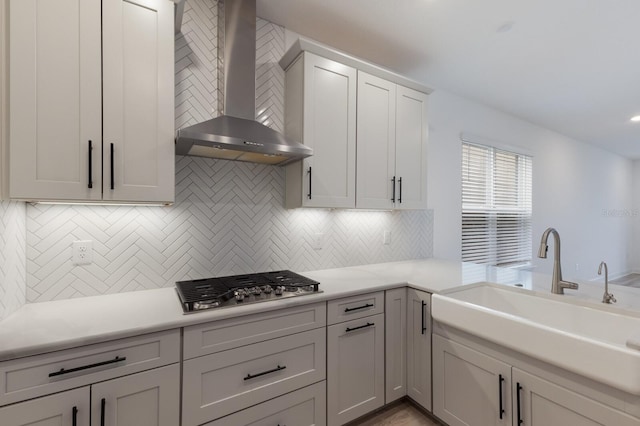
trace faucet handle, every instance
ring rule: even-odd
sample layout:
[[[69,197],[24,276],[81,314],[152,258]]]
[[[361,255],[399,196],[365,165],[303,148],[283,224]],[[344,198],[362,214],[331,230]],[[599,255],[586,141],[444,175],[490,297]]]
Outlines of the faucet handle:
[[[580,286],[576,283],[562,280],[558,283],[559,285],[559,287],[569,289],[577,290],[579,287]]]

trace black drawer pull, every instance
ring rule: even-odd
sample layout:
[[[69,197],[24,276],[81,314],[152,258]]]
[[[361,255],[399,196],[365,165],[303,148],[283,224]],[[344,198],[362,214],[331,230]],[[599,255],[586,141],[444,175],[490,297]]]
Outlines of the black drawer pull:
[[[365,328],[376,325],[373,323],[371,323],[367,322],[367,324],[360,326],[352,328],[346,328],[345,332],[349,332]]]
[[[116,356],[114,359],[97,363],[79,367],[74,368],[66,370],[67,369],[62,368],[58,371],[49,374],[49,377],[53,377],[71,373],[84,370],[102,366],[115,363],[121,362],[126,360],[126,357],[122,357]]]
[[[77,426],[77,419],[78,409],[75,405],[72,410],[72,426]]]
[[[92,175],[92,142],[90,139],[88,142],[88,188],[91,189],[93,188]]]
[[[268,374],[286,369],[286,366],[282,366],[278,365],[276,368],[263,372],[252,375],[253,374],[247,374],[247,375],[244,379],[245,381],[248,380],[252,379]]]
[[[400,177],[398,181],[399,183],[399,194],[398,201],[401,205],[402,201],[402,177]]]
[[[520,394],[523,387],[519,384],[521,383],[517,382],[516,394],[517,398],[517,426],[523,423],[525,423],[524,422],[521,416],[521,398]]]
[[[114,145],[112,142],[110,145],[110,176],[111,174],[110,189],[114,190],[115,186],[114,167]]]
[[[106,402],[105,398],[102,398],[101,401],[101,409],[100,422],[100,426],[105,426],[105,412]]]
[[[394,175],[392,179],[391,178],[392,184],[392,197],[391,201],[394,203],[395,203],[396,195],[396,178]]]
[[[312,168],[310,165],[308,170],[309,180],[309,190],[307,195],[308,197],[308,199],[312,199]]]
[[[375,307],[374,306],[373,304],[366,304],[361,306],[352,308],[345,308],[344,312],[346,313],[349,312],[364,309],[371,307]]]
[[[505,381],[504,377],[500,374],[499,375],[499,418],[503,420],[503,415],[505,412],[503,405],[503,382]]]
[[[422,313],[422,319],[421,324],[422,328],[421,333],[422,334],[424,335],[427,329],[425,320],[426,315],[425,311],[426,303],[425,301],[422,301],[422,305],[421,309]]]

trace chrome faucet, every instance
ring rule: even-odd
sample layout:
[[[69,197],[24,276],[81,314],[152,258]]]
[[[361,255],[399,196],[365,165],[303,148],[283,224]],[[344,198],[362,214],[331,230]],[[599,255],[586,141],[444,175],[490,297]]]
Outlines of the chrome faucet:
[[[548,245],[547,244],[549,234],[553,234],[555,243],[554,252],[554,260],[551,292],[555,294],[564,294],[564,288],[573,289],[578,289],[578,284],[576,283],[565,281],[562,278],[560,254],[560,237],[557,231],[553,228],[547,228],[542,235],[538,256],[540,258],[547,258]]]
[[[617,301],[612,293],[609,293],[608,288],[608,269],[607,264],[603,261],[602,261],[599,266],[598,271],[598,275],[602,275],[602,269],[604,265],[605,275],[605,291],[603,296],[602,303],[610,304],[612,303],[616,303]]]

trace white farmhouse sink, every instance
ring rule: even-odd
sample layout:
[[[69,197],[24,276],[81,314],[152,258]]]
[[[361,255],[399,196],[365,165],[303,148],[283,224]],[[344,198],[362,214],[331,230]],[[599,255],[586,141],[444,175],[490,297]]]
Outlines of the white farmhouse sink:
[[[432,315],[435,320],[544,361],[635,395],[640,395],[640,351],[627,347],[626,342],[633,335],[640,336],[640,316],[616,312],[609,309],[580,303],[572,300],[562,300],[562,296],[549,295],[487,283],[480,283],[447,291],[432,296]]]

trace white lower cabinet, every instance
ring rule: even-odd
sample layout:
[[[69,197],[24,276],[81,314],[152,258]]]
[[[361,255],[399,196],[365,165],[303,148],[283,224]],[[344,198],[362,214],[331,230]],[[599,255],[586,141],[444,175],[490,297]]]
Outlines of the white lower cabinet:
[[[384,382],[385,378],[384,313],[328,326],[327,331],[327,379],[328,393],[327,402],[328,412],[327,417],[329,426],[336,426],[344,424],[384,405],[385,393]]]
[[[385,291],[385,372],[386,376],[385,385],[385,402],[387,404],[400,398],[407,394],[407,288],[401,288]]]
[[[262,403],[207,424],[204,426],[272,426],[276,425],[287,426],[326,426],[326,381],[318,383]]]
[[[514,411],[514,425],[531,426],[593,426],[597,425],[624,426],[640,425],[640,420],[620,411],[568,389],[514,367],[512,371]]]
[[[63,425],[90,426],[90,390],[89,386],[80,388],[7,406],[0,409],[0,425],[5,426],[59,426]]]
[[[175,364],[168,366],[92,385],[92,425],[109,426],[174,426],[179,424],[180,394],[180,364]]]
[[[422,407],[430,411],[432,407],[431,343],[431,294],[426,292],[407,288],[407,306],[406,310],[407,322],[407,380],[407,395]]]
[[[511,366],[498,360],[467,347],[433,334],[433,413],[450,426],[472,426],[511,425],[510,390]]]
[[[174,364],[168,366],[151,370],[31,400],[0,408],[0,425],[5,426],[24,426],[28,425],[53,426],[174,426],[179,424],[180,397],[180,364]]]
[[[640,419],[585,395],[591,389],[583,384],[574,384],[571,389],[530,373],[472,348],[433,334],[433,392],[434,414],[451,426],[467,425],[472,426],[509,425],[518,426],[640,426]]]

